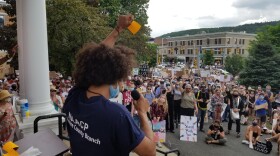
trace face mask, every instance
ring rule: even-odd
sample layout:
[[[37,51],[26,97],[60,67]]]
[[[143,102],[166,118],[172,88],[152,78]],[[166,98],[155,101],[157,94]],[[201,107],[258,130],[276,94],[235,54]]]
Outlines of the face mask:
[[[263,100],[264,98],[264,96],[262,94],[259,98],[261,99],[259,100]]]
[[[114,88],[111,84],[109,89],[110,95],[110,99],[113,98],[117,97],[117,96],[119,93],[119,86],[117,83],[117,88]]]
[[[252,124],[253,126],[257,126],[258,125],[257,122],[253,122]]]
[[[238,95],[234,94],[233,97],[238,97]]]

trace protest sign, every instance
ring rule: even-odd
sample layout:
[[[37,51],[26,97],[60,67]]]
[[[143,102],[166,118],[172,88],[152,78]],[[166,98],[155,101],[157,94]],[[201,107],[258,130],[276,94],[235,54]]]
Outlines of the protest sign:
[[[133,68],[132,75],[139,75],[139,68]]]
[[[166,138],[166,130],[165,125],[166,127],[166,121],[164,120],[159,122],[157,121],[152,121],[153,126],[154,138],[154,142],[165,142]]]
[[[191,116],[181,116],[180,133],[180,140],[184,141],[193,142],[197,142],[197,117]]]
[[[123,103],[124,105],[128,105],[132,102],[131,91],[126,91],[124,92],[123,93]]]
[[[143,76],[143,77],[147,77],[148,75],[149,70],[149,66],[145,64],[141,65],[140,64],[139,73],[139,74]]]
[[[208,70],[203,70],[205,71],[200,71],[201,78],[202,77],[206,77],[210,76],[210,71]]]

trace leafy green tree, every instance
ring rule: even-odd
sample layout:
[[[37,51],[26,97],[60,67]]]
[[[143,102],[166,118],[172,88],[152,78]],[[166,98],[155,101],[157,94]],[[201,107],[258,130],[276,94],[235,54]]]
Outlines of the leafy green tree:
[[[267,26],[262,29],[262,31],[258,33],[257,39],[264,39],[264,38],[270,41],[277,49],[280,54],[280,24],[273,26]]]
[[[148,5],[149,0],[100,0],[93,3],[92,0],[87,0],[88,2],[92,2],[94,6],[96,6],[100,9],[100,13],[108,17],[108,24],[111,28],[116,26],[117,17],[121,14],[126,14],[130,13],[130,14],[134,15],[136,21],[142,26],[139,32],[135,35],[130,35],[132,34],[128,31],[123,32],[120,37],[117,43],[117,44],[124,45],[133,49],[137,52],[137,61],[142,62],[146,61],[147,56],[149,56],[149,51],[147,47],[146,49],[148,39],[149,39],[151,29],[147,26],[148,22],[148,17],[147,13]]]
[[[276,48],[271,42],[268,35],[262,36],[264,37],[259,38],[251,43],[251,47],[249,50],[250,54],[247,61],[246,61],[244,70],[240,73],[240,83],[245,85],[248,86],[255,86],[260,85],[264,86],[268,84],[270,84],[275,90],[275,88],[279,89],[280,87],[280,55],[277,51]]]
[[[147,60],[149,67],[155,67],[157,64],[157,45],[152,43],[148,43],[147,46],[147,48],[149,52],[146,59],[147,59]]]
[[[5,27],[0,28],[0,50],[6,51],[10,51],[17,43],[17,33],[16,14],[16,0],[5,0],[5,1],[7,5],[0,6],[0,9],[3,9],[7,14],[10,18],[9,19],[10,24],[3,26]],[[10,63],[13,68],[18,69],[18,57],[17,52],[16,54],[11,63]]]
[[[209,50],[205,52],[203,56],[203,65],[206,65],[204,66],[209,65],[213,65],[214,63],[214,58],[213,53]]]
[[[49,49],[50,70],[54,70],[59,71],[66,75],[70,75],[71,73],[76,53],[85,43],[90,42],[94,42],[98,43],[106,37],[110,30],[106,21],[107,17],[100,14],[98,9],[90,6],[85,3],[85,1],[79,0],[72,1],[66,0],[46,0],[47,8],[48,39]]]
[[[239,55],[233,54],[235,55],[229,56],[227,57],[225,61],[225,69],[235,77],[236,76],[241,72],[244,67],[244,59]]]

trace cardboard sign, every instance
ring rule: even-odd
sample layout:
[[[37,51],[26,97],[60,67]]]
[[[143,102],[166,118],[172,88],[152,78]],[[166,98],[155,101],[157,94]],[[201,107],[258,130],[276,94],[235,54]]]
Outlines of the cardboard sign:
[[[210,75],[210,71],[208,70],[204,70],[206,71],[200,71],[201,78],[202,77],[208,77]]]
[[[255,110],[264,109],[268,107],[268,103],[264,103],[266,104],[256,105],[255,106]]]
[[[197,142],[197,117],[191,116],[181,116],[180,131],[180,140],[190,142]]]
[[[166,127],[166,121],[164,120],[159,122],[155,121],[152,121],[153,125],[154,138],[154,142],[165,142],[166,138],[166,130],[165,125]]]

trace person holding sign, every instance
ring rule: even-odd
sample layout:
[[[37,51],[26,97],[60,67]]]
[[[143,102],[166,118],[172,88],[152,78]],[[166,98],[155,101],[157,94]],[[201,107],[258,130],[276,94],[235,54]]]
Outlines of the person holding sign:
[[[264,93],[262,92],[258,94],[260,95],[259,96],[255,103],[256,116],[258,121],[258,125],[263,129],[265,127],[266,119],[266,111],[268,108],[268,104],[266,100],[264,98]]]
[[[80,50],[76,57],[76,62],[73,76],[77,85],[71,89],[63,107],[63,111],[67,117],[67,127],[73,156],[84,156],[88,155],[107,156],[111,156],[115,155],[122,156],[128,156],[132,150],[139,155],[152,156],[156,156],[156,147],[153,141],[153,133],[149,124],[149,120],[147,116],[149,109],[149,104],[142,94],[135,104],[135,108],[139,116],[141,129],[136,126],[130,113],[124,106],[109,100],[119,94],[120,82],[127,79],[135,65],[135,54],[132,50],[125,47],[118,46],[114,47],[115,42],[120,33],[131,24],[133,17],[129,15],[119,16],[116,28],[111,33],[101,44],[88,44]]]

